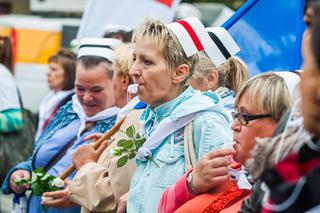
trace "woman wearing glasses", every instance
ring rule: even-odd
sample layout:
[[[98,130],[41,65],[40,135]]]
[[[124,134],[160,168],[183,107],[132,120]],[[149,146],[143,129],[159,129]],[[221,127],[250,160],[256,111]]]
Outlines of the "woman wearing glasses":
[[[255,146],[256,142],[255,138],[271,137],[276,126],[281,117],[290,106],[292,101],[284,79],[278,75],[273,73],[266,73],[257,76],[249,80],[240,90],[235,101],[235,106],[236,112],[233,113],[234,121],[231,127],[234,133],[233,135],[235,153],[233,156],[234,160],[244,165],[245,161],[250,157],[250,152]]]
[[[235,112],[232,113],[234,120],[231,127],[233,131],[234,149],[233,157],[235,161],[243,165],[250,156],[250,152],[254,147],[256,143],[255,138],[271,137],[278,122],[287,109],[291,106],[291,98],[284,79],[279,75],[272,73],[265,73],[256,76],[245,83],[238,91],[235,102]],[[162,199],[170,199],[177,203],[182,203],[181,198],[185,198],[183,205],[175,211],[176,213],[201,212],[238,212],[243,200],[248,194],[248,190],[243,189],[244,185],[239,185],[236,177],[233,181],[226,177],[219,175],[223,170],[229,170],[229,176],[231,176],[229,166],[223,154],[227,149],[221,149],[209,153],[196,163],[192,171],[193,179],[185,181],[179,181],[171,187],[163,194]],[[200,194],[197,186],[202,186],[202,190],[205,185],[212,186],[215,181],[216,183],[218,179],[225,178],[223,183],[219,183],[215,188],[207,188],[207,193]],[[191,195],[187,196],[179,196],[183,191],[187,191]],[[213,169],[212,165],[219,166]],[[213,177],[209,179],[205,179],[205,177]],[[164,209],[161,205],[159,209]],[[173,191],[176,193],[169,193]]]

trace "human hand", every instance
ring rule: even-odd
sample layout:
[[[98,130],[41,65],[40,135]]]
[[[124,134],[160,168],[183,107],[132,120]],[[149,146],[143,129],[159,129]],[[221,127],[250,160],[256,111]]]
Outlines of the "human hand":
[[[128,192],[126,193],[119,198],[117,213],[125,213],[126,211],[128,196]]]
[[[75,206],[76,204],[71,201],[68,197],[70,185],[72,183],[68,180],[66,180],[65,183],[65,188],[62,190],[47,192],[43,193],[42,198],[42,204],[48,207],[59,208],[70,208]]]
[[[101,133],[95,133],[91,134],[87,136],[83,139],[83,141],[94,140],[95,141],[101,138],[103,134]]]
[[[228,166],[230,165],[230,161],[229,156],[233,154],[234,151],[231,149],[221,149],[219,150],[215,150],[210,152],[206,155],[199,161],[196,163],[192,172],[192,184],[197,192],[202,193],[208,192],[209,190],[213,189],[228,179]]]
[[[90,162],[97,162],[101,154],[108,145],[108,141],[104,141],[97,150],[94,150],[94,149],[91,144],[80,146],[73,155],[73,164],[74,164],[76,169],[79,170],[81,167]]]
[[[14,171],[10,177],[10,186],[14,193],[19,194],[20,194],[29,188],[30,188],[30,184],[24,184],[20,186],[17,186],[15,182],[16,181],[21,179],[25,179],[29,180],[30,178],[30,172],[25,170],[16,170],[15,173]]]

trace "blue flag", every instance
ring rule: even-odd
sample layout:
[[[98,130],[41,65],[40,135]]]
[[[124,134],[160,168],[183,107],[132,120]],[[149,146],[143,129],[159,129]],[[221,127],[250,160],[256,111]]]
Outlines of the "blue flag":
[[[242,7],[238,9],[234,15],[228,20],[223,25],[231,34],[239,46],[241,50],[237,55],[245,61],[249,68],[250,76],[261,72],[277,70],[277,71],[286,70],[294,70],[301,69],[302,64],[301,49],[301,45],[302,37],[305,27],[303,20],[304,0],[248,0]]]

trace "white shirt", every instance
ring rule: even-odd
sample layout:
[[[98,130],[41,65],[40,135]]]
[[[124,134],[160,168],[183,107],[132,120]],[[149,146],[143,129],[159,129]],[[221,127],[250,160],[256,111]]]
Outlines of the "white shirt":
[[[12,74],[4,65],[0,64],[0,111],[2,111],[10,109],[19,109],[21,108],[19,100],[18,92],[16,83],[13,75]]]

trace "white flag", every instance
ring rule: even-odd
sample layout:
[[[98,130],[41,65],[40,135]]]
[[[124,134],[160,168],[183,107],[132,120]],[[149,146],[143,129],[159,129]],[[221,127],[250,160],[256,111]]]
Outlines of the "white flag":
[[[105,26],[108,24],[115,24],[127,26],[128,28],[133,29],[143,22],[145,18],[150,17],[157,18],[166,23],[172,22],[176,10],[179,5],[181,0],[111,0],[88,0],[82,19],[80,27],[77,35],[77,39],[81,39],[83,37],[102,37],[105,31]]]

